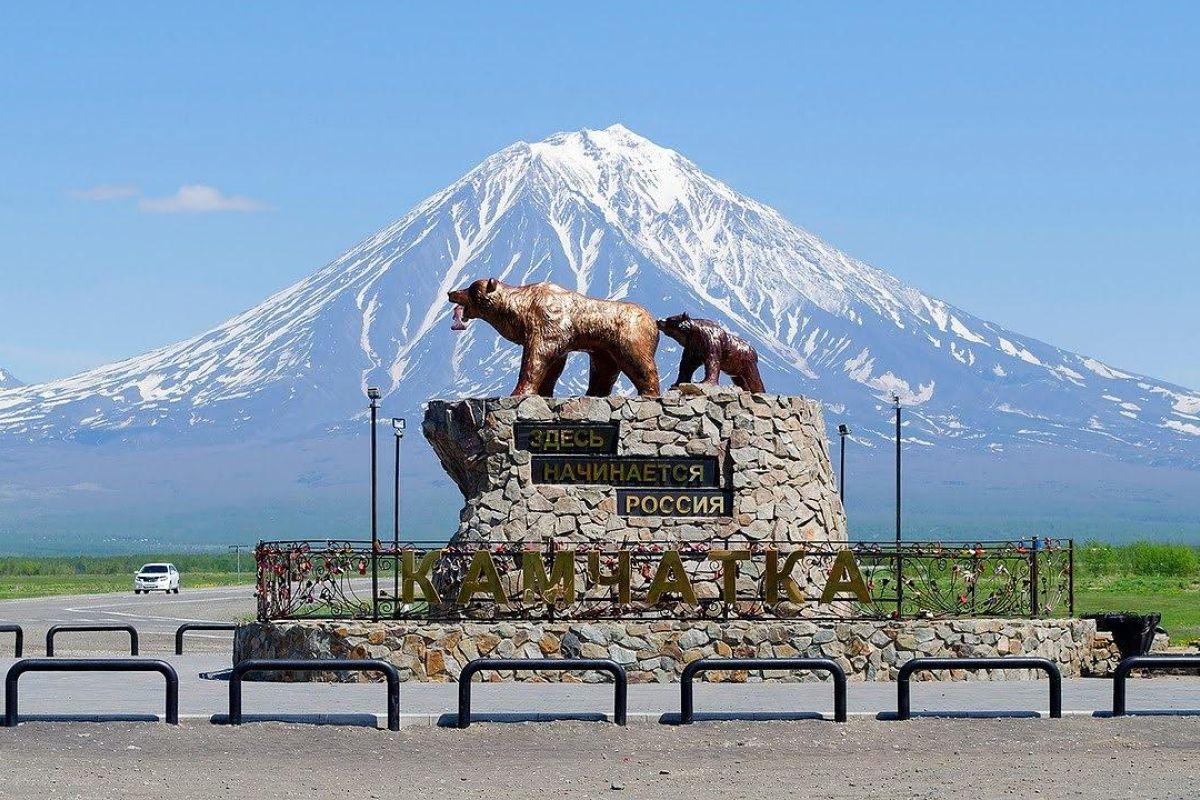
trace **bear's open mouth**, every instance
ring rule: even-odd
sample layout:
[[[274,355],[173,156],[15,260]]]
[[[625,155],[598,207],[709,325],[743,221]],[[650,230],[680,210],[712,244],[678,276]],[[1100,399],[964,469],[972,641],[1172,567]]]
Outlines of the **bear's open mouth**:
[[[451,330],[459,331],[466,330],[467,327],[463,318],[464,309],[463,305],[455,304],[453,314],[453,321],[451,326]]]

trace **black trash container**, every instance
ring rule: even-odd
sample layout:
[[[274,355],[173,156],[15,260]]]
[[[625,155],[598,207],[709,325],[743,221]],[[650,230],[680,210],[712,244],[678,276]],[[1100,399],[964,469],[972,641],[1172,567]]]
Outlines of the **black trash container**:
[[[1115,642],[1123,658],[1138,655],[1145,655],[1149,653],[1161,619],[1161,614],[1141,614],[1126,612],[1083,615],[1085,619],[1094,619],[1098,631],[1112,633]]]

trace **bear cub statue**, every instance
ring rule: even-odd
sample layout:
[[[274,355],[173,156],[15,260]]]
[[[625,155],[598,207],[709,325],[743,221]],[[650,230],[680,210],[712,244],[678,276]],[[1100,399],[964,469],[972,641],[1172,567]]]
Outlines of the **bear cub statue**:
[[[686,312],[655,321],[659,330],[679,343],[683,349],[678,378],[671,388],[690,382],[697,367],[704,366],[704,375],[700,383],[713,385],[718,384],[720,371],[728,374],[735,386],[754,393],[765,391],[757,365],[758,357],[754,348],[745,340],[711,320],[690,318]]]

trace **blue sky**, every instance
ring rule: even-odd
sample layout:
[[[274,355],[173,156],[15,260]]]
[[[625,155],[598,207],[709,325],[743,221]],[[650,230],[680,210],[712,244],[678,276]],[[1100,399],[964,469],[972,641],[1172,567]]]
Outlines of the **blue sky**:
[[[1194,4],[869,4],[847,11],[838,4],[572,4],[535,2],[420,8],[413,4],[52,4],[4,5],[0,21],[0,362],[28,382],[62,376],[196,334],[310,273],[500,148],[562,130],[622,124],[697,161],[701,167],[847,252],[986,319],[1123,367],[1199,388],[1197,309],[1200,305],[1200,8]]]

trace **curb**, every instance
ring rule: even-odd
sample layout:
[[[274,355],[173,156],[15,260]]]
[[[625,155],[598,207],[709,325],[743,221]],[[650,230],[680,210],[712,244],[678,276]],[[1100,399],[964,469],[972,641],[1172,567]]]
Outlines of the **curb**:
[[[371,727],[386,731],[386,715],[366,712],[350,714],[243,714],[244,725],[261,723]],[[473,714],[471,724],[583,721],[590,722],[612,722],[612,715],[605,712],[569,714],[507,712]],[[752,722],[833,722],[833,712],[814,712],[801,715],[774,714],[696,713],[696,724],[733,721]],[[1049,719],[1048,711],[1032,710],[1023,712],[913,712],[913,719]],[[401,713],[400,728],[446,728],[456,730],[457,715],[453,712],[440,713]],[[628,712],[627,724],[677,726],[678,712]],[[180,723],[200,723],[227,726],[227,714],[180,713]],[[851,711],[847,717],[863,720],[895,722],[895,712]],[[1063,717],[1086,717],[1109,716],[1106,711],[1064,710]],[[102,714],[86,718],[72,716],[72,720],[102,722],[115,720]],[[28,721],[50,721],[32,714]],[[146,720],[155,715],[145,715]]]

